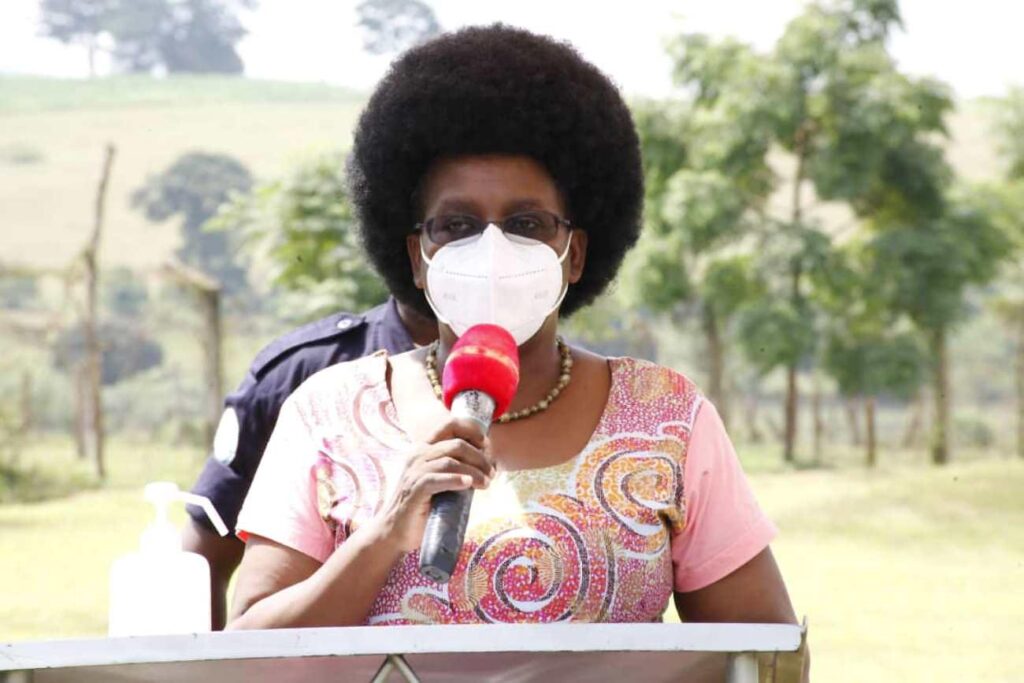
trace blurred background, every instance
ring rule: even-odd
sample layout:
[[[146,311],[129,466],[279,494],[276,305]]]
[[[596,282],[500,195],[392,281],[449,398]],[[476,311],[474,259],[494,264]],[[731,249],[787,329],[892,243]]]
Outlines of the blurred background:
[[[112,559],[133,549],[149,515],[140,488],[155,479],[191,486],[207,453],[222,403],[261,346],[298,324],[341,310],[362,311],[387,294],[360,254],[342,175],[353,124],[375,83],[398,52],[443,31],[498,20],[569,41],[621,86],[631,105],[642,137],[647,189],[644,235],[607,295],[567,323],[573,341],[606,354],[640,356],[674,367],[697,381],[723,414],[761,503],[783,531],[774,546],[799,614],[808,616],[816,680],[1022,681],[1024,605],[1024,70],[1024,6],[1006,2],[936,3],[923,0],[707,1],[474,3],[467,0],[4,0],[0,19],[0,641],[102,635],[106,628],[107,573]]]

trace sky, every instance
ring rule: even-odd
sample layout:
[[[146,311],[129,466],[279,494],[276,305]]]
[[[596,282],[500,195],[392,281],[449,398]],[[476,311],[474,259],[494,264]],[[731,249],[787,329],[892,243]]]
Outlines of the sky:
[[[629,2],[600,2],[577,0],[518,0],[514,2],[489,2],[478,0],[428,0],[444,29],[501,21],[568,40],[631,95],[664,96],[672,90],[664,38],[678,32],[703,32],[720,37],[729,35],[766,49],[775,42],[787,22],[801,10],[805,0],[633,0]],[[894,37],[891,48],[901,67],[912,74],[938,77],[951,85],[959,97],[1000,96],[1010,84],[1024,85],[1024,2],[1013,0],[904,0],[901,5],[907,30]],[[356,0],[261,0],[257,9],[243,17],[249,33],[239,47],[249,76],[264,79],[326,82],[369,90],[385,71],[390,57],[374,57],[364,53],[355,20]],[[38,35],[38,0],[1,0],[0,5],[0,73],[22,73],[85,78],[87,70],[84,48],[68,47]]]

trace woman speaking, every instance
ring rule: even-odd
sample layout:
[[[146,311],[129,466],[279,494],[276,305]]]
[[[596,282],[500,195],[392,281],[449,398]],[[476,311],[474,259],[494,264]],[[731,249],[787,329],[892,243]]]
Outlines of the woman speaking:
[[[777,531],[757,505],[715,408],[686,377],[661,366],[629,358],[607,358],[567,345],[558,335],[559,320],[589,303],[608,285],[639,233],[643,186],[638,139],[627,107],[611,81],[564,43],[500,25],[451,33],[401,55],[374,93],[357,126],[349,172],[368,256],[397,297],[433,311],[439,323],[439,342],[398,356],[379,354],[322,370],[304,383],[286,402],[239,518],[238,533],[247,544],[233,601],[231,628],[504,622],[647,622],[659,620],[672,596],[683,620],[796,623],[790,601],[768,544]],[[521,379],[509,411],[485,436],[475,421],[453,418],[440,399],[439,377],[457,337],[479,322],[507,328],[518,346]],[[420,574],[418,553],[433,493],[473,487],[475,495],[464,545],[451,579],[442,585]]]

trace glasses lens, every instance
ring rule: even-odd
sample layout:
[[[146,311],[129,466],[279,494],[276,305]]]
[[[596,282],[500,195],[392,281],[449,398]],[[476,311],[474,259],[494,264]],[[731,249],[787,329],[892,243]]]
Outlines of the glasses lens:
[[[556,235],[559,223],[555,215],[545,211],[531,211],[514,214],[503,220],[501,227],[505,233],[543,242],[551,241]]]
[[[480,220],[472,216],[462,215],[441,215],[426,221],[427,237],[436,244],[442,245],[481,233],[485,227]]]

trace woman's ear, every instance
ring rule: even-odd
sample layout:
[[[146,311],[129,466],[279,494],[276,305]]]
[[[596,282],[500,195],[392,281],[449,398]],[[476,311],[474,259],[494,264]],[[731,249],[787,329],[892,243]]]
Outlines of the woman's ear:
[[[418,233],[414,233],[407,236],[406,245],[415,286],[419,289],[425,289],[425,263],[423,262],[421,248],[420,237]]]
[[[567,258],[569,268],[568,281],[571,285],[577,282],[581,279],[585,266],[588,239],[587,233],[583,229],[574,228],[571,233],[572,237]]]

